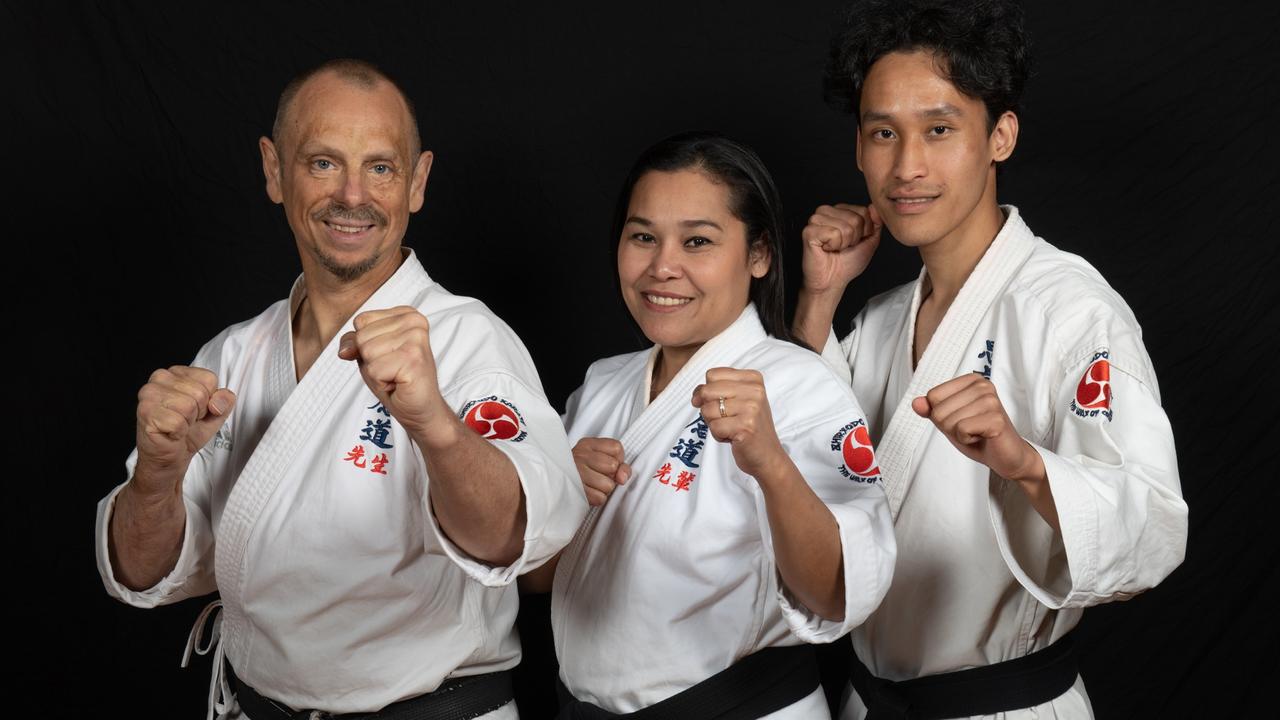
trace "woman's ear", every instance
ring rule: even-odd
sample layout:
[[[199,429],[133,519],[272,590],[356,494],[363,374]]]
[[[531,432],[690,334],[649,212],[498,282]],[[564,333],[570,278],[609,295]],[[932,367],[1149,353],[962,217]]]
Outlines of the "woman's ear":
[[[770,247],[767,241],[767,235],[765,235],[751,245],[748,258],[750,271],[753,278],[759,279],[767,275],[771,265],[772,257]]]

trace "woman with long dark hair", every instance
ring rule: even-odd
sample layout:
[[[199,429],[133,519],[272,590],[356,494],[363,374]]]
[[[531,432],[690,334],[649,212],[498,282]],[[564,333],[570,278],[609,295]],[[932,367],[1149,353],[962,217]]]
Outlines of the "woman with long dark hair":
[[[692,133],[665,139],[642,153],[623,185],[613,226],[622,299],[653,348],[596,362],[567,406],[566,427],[589,500],[595,507],[553,571],[552,618],[566,718],[612,717],[650,708],[637,717],[823,718],[828,714],[809,643],[832,642],[873,611],[889,583],[895,556],[894,536],[862,413],[848,387],[814,352],[791,341],[783,315],[781,202],[771,178],[754,151],[716,134]]]

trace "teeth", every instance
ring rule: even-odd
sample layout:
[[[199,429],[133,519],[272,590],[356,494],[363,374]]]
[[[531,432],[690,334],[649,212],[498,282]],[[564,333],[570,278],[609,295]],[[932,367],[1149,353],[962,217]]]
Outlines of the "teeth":
[[[917,204],[927,202],[934,198],[901,198],[896,200],[896,202],[903,203],[913,204]]]
[[[691,298],[675,298],[663,297],[646,294],[644,296],[647,301],[656,305],[663,306],[674,306],[683,305],[691,302]]]
[[[343,226],[334,224],[330,224],[330,227],[342,233],[349,234],[357,234],[366,230],[368,226],[357,227]]]

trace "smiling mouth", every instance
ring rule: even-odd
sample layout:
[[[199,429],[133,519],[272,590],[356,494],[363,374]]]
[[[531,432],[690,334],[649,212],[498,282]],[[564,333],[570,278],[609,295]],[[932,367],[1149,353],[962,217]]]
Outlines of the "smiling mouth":
[[[366,231],[375,226],[372,225],[363,225],[359,226],[341,225],[329,222],[325,222],[325,225],[337,232],[344,234],[356,235]]]
[[[646,301],[657,306],[668,307],[673,307],[685,305],[691,302],[693,298],[687,298],[671,297],[654,295],[646,293],[641,293]]]

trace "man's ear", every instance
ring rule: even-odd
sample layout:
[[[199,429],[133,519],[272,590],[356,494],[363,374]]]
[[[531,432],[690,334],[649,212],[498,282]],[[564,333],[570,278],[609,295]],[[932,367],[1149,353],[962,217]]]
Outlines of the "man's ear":
[[[856,165],[859,171],[862,172],[862,142],[861,129],[860,124],[855,127],[855,133]]]
[[[1013,152],[1016,145],[1019,128],[1019,122],[1015,113],[1007,111],[1000,116],[992,130],[989,139],[993,162],[1001,162],[1008,159]]]
[[[262,164],[267,194],[274,204],[279,204],[283,203],[282,181],[279,156],[275,145],[270,138],[264,136],[259,138],[259,145],[262,158]]]
[[[424,202],[425,189],[433,160],[433,154],[429,151],[422,151],[415,164],[410,189],[410,212],[415,213],[420,210]]]

